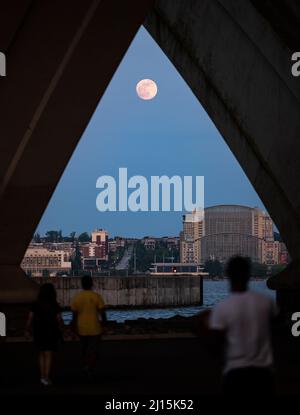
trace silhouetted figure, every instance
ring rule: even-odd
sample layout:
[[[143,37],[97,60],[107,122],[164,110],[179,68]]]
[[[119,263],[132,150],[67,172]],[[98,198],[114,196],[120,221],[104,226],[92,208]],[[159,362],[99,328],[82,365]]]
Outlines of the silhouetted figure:
[[[39,356],[40,380],[42,385],[47,386],[52,384],[50,377],[53,361],[53,354],[57,349],[59,343],[62,339],[62,335],[61,328],[63,324],[60,313],[61,310],[56,298],[56,292],[54,286],[50,283],[46,283],[40,287],[40,289],[37,300],[32,306],[28,318],[26,326],[26,331],[28,335],[32,331],[34,342],[39,352]]]
[[[76,324],[77,332],[80,338],[82,354],[83,366],[88,375],[91,375],[92,371],[95,367],[98,356],[101,338],[103,331],[103,325],[106,321],[106,317],[104,301],[100,295],[92,290],[93,284],[93,279],[89,276],[83,276],[81,280],[83,291],[76,295],[71,302],[71,308],[73,312],[73,323]],[[101,322],[99,318],[99,313],[101,317]]]
[[[277,315],[277,309],[273,300],[268,296],[258,292],[248,290],[248,284],[250,277],[251,265],[248,259],[240,257],[234,257],[228,263],[226,273],[230,281],[231,295],[215,306],[209,317],[209,327],[219,339],[223,337],[225,348],[225,362],[223,384],[225,394],[238,396],[242,395],[268,394],[273,392],[273,358],[271,336],[271,327],[272,319]]]

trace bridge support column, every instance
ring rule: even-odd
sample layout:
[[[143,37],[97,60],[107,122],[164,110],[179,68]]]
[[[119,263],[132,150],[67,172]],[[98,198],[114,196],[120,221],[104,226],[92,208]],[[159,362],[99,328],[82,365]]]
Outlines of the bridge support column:
[[[276,297],[278,305],[282,313],[289,319],[293,312],[300,311],[300,283],[299,279],[300,273],[300,261],[292,261],[283,271],[276,275],[268,279],[267,284],[270,289],[276,290]]]
[[[6,324],[7,336],[22,336],[24,332],[25,324],[28,314],[30,303],[32,303],[36,298],[39,286],[31,279],[27,276],[21,268],[15,265],[8,266],[3,264],[0,268],[0,311],[4,313],[6,318]]]

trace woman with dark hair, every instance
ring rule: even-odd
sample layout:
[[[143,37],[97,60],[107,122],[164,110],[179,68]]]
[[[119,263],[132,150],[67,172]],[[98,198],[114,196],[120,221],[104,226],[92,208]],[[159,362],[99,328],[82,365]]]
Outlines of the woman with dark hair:
[[[61,328],[63,324],[60,313],[61,310],[56,298],[56,291],[52,283],[45,283],[40,288],[37,300],[32,306],[28,318],[26,326],[26,332],[29,333],[32,329],[33,338],[36,346],[39,352],[39,363],[41,379],[40,380],[42,385],[47,386],[52,384],[50,377],[53,359],[53,354],[57,349],[58,344],[62,339],[62,335]]]

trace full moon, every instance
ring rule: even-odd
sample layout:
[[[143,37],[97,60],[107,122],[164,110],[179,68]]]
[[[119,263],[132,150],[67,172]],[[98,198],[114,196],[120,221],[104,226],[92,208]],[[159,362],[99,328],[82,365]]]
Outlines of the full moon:
[[[143,79],[137,83],[136,88],[137,95],[142,99],[145,100],[149,100],[153,99],[156,95],[158,90],[156,83],[153,80],[149,79]]]

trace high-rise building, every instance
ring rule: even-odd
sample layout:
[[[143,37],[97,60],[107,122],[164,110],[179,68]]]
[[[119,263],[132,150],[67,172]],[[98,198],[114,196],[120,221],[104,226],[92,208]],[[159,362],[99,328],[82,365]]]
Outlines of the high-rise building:
[[[94,243],[98,246],[102,246],[106,247],[106,246],[108,242],[108,232],[105,230],[101,229],[97,229],[91,233],[92,241],[92,243]]]
[[[273,225],[272,219],[261,209],[244,206],[234,205],[219,205],[210,207],[205,209],[204,219],[203,236],[201,240],[201,251],[202,261],[204,262],[210,259],[217,259],[222,262],[226,262],[231,257],[235,255],[240,255],[250,257],[253,262],[268,263],[273,263],[276,256],[276,250],[274,246]]]
[[[201,260],[201,241],[203,229],[203,210],[195,210],[189,214],[183,215],[183,230],[180,235],[180,263],[193,263],[200,264]]]
[[[254,236],[269,242],[274,241],[273,221],[272,220],[269,215],[267,215],[264,211],[256,207],[252,209],[253,220],[252,218],[253,233],[253,237]]]
[[[99,229],[92,232],[91,237],[92,235],[92,241],[81,245],[80,248],[82,255],[82,263],[83,269],[90,270],[98,270],[101,268],[101,264],[105,261],[108,261],[108,231],[101,229]]]

